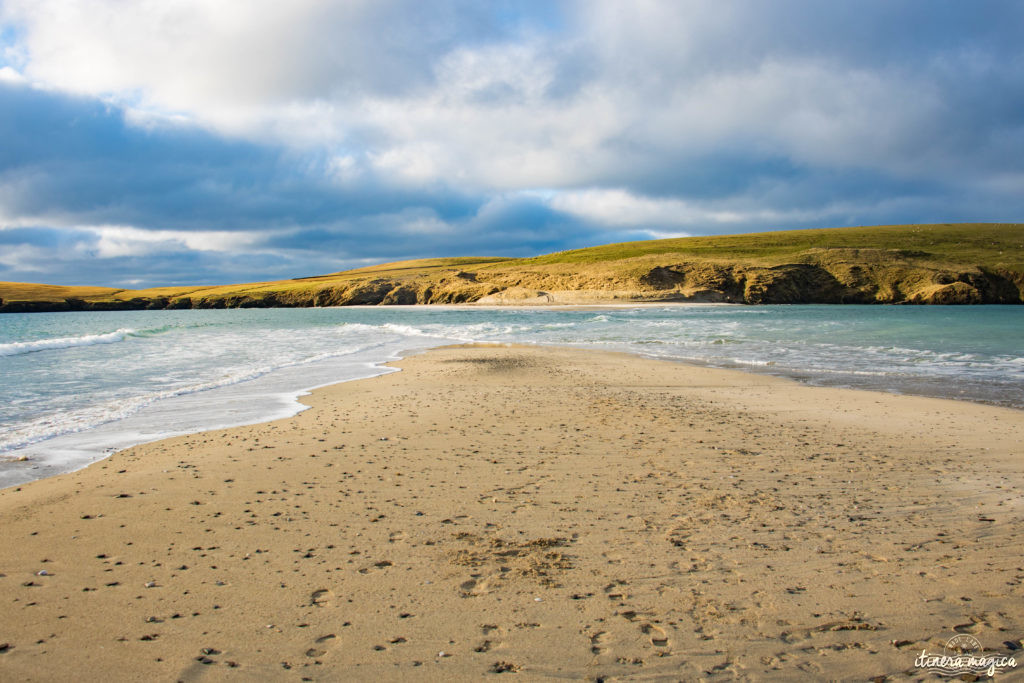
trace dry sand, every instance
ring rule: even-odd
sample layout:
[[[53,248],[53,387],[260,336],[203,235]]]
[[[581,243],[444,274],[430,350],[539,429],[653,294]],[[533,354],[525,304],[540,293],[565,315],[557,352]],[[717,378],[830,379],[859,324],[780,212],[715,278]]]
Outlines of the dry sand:
[[[437,350],[396,363],[404,372],[325,388],[305,399],[313,409],[278,422],[193,435],[132,448],[79,472],[0,492],[0,680],[438,680],[514,675],[519,678],[772,679],[903,677],[921,650],[940,651],[954,631],[972,634],[989,648],[1007,652],[1024,638],[1024,498],[1024,412],[942,400],[808,387],[768,377],[566,349],[463,347]]]

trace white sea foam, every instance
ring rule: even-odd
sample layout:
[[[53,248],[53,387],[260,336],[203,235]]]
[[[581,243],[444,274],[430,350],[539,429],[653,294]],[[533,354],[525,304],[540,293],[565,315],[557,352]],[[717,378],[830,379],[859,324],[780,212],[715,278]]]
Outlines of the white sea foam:
[[[311,365],[328,360],[369,350],[379,345],[371,344],[362,347],[342,347],[333,351],[323,352],[295,361],[265,364],[227,373],[215,379],[179,387],[90,404],[67,411],[42,416],[10,429],[0,432],[0,454],[64,434],[76,433],[132,416],[144,408],[162,400],[203,392],[247,382],[282,369],[305,365]]]
[[[31,341],[15,342],[0,344],[0,356],[12,356],[42,351],[63,349],[75,347],[117,343],[123,341],[128,337],[137,334],[135,329],[122,328],[112,332],[101,334],[92,334],[75,337],[66,337],[35,340]]]

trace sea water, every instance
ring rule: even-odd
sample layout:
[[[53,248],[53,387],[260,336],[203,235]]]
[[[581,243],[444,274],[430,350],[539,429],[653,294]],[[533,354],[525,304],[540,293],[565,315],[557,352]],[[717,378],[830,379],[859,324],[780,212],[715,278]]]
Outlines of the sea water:
[[[809,383],[946,397],[1024,408],[1024,306],[931,307],[794,305],[788,306],[697,305],[555,308],[376,307],[0,314],[0,488],[82,467],[119,448],[172,435],[262,421],[294,414],[303,408],[295,399],[314,387],[388,372],[382,363],[435,346],[474,341],[573,346],[630,352],[648,357],[777,374]]]

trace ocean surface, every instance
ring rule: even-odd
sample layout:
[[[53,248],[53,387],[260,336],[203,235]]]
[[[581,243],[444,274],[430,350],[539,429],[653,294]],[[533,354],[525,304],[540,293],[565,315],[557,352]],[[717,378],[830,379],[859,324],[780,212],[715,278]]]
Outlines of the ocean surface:
[[[928,307],[795,305],[788,306],[704,305],[582,308],[448,308],[398,307],[147,311],[0,315],[0,488],[85,466],[119,448],[172,435],[263,421],[293,414],[303,408],[295,399],[314,387],[388,372],[384,362],[446,343],[480,341],[559,345],[625,351],[649,357],[781,375],[814,384],[946,397],[1024,408],[1024,306]]]

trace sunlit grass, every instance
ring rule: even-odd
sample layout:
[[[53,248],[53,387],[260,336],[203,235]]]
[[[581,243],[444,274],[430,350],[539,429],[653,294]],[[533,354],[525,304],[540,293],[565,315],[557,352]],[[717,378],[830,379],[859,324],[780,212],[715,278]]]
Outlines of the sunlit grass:
[[[529,278],[586,276],[592,282],[600,278],[632,280],[655,265],[729,263],[747,266],[770,266],[791,263],[826,263],[840,260],[848,264],[881,264],[892,269],[925,265],[952,269],[969,268],[999,269],[1019,273],[1024,272],[1024,224],[939,224],[780,231],[737,235],[679,238],[612,244],[521,259],[493,257],[459,257],[412,260],[370,266],[342,272],[277,281],[215,286],[163,287],[135,290],[94,287],[69,287],[20,283],[0,283],[0,297],[5,301],[62,302],[69,298],[95,302],[112,302],[139,299],[172,301],[186,297],[195,301],[250,297],[303,297],[328,288],[349,287],[380,280],[418,285],[456,281],[464,277],[467,283],[497,278],[507,286],[517,286],[517,275],[523,275],[523,286],[532,286]]]

